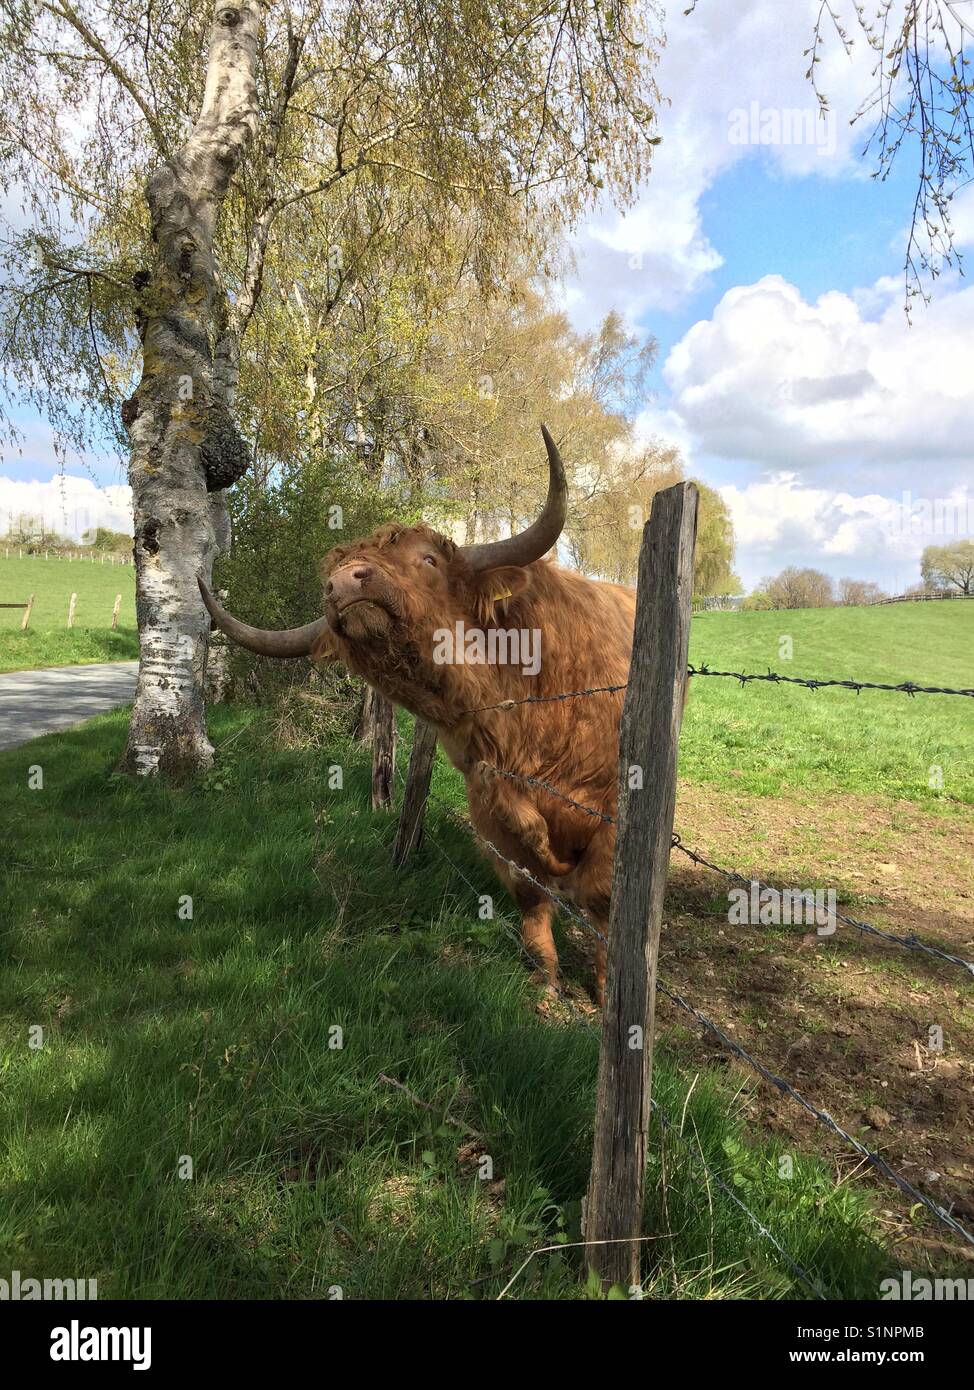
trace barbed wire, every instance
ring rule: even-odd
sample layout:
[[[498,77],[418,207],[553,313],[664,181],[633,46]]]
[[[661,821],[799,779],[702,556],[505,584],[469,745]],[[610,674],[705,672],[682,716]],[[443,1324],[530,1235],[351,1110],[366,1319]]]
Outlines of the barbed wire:
[[[671,991],[663,982],[657,980],[656,988],[665,997],[692,1016],[719,1039],[722,1044],[782,1093],[787,1095],[849,1145],[905,1194],[922,1205],[953,1232],[974,1248],[974,1236],[947,1211],[899,1175],[880,1155],[869,1149],[834,1120],[828,1112],[819,1109],[786,1080],[773,1072],[675,991]]]
[[[508,699],[497,703],[461,711],[461,717],[471,714],[496,710],[508,710],[523,705],[561,701],[606,693],[615,693],[627,689],[627,683],[618,684],[566,692],[548,696],[531,696],[514,699]]]
[[[819,1109],[785,1079],[774,1073],[678,993],[657,978],[656,991],[690,1014],[704,1027],[713,1033],[725,1046],[783,1094],[787,1095],[832,1132],[850,1145],[903,1193],[920,1204],[955,1234],[974,1247],[974,1236],[947,1211],[903,1178],[877,1153],[869,1149],[834,1120],[828,1112]],[[499,859],[521,876],[529,880],[564,910],[576,923],[606,945],[608,939],[572,905],[557,895],[525,868],[507,857],[471,825],[472,834]]]
[[[924,954],[956,966],[974,978],[974,963],[924,942],[914,934],[903,935],[887,932],[869,923],[834,910],[834,917],[857,931],[911,951]],[[617,819],[597,809],[579,802],[543,779],[498,768],[483,761],[477,765],[490,774],[537,788],[580,811],[607,824],[617,824]],[[753,884],[759,889],[776,893],[793,893],[801,891],[793,888],[776,889],[757,878],[745,876],[717,865],[699,853],[684,845],[680,836],[674,832],[671,845],[696,863],[706,867],[734,883],[747,887]]]
[[[765,674],[750,674],[739,672],[714,670],[703,664],[699,666],[689,665],[688,677],[727,677],[738,681],[742,686],[751,682],[769,682],[775,684],[785,683],[799,685],[812,690],[831,687],[853,690],[858,694],[863,690],[883,690],[903,693],[913,696],[922,693],[963,696],[974,698],[974,688],[957,689],[931,686],[922,686],[910,681],[893,684],[852,680],[804,678],[783,676],[770,670]]]
[[[688,677],[723,677],[738,681],[742,686],[752,682],[798,685],[808,689],[837,688],[852,690],[858,694],[865,690],[879,690],[904,693],[912,697],[922,693],[969,697],[974,698],[974,688],[953,688],[921,685],[909,680],[894,684],[843,679],[790,677],[768,670],[766,674],[715,670],[702,663],[698,666],[690,664],[687,670]],[[506,711],[525,705],[556,702],[608,693],[617,693],[627,689],[628,682],[600,687],[587,688],[544,696],[531,696],[507,699],[496,703],[461,711],[461,717],[489,711]]]
[[[542,789],[550,795],[607,824],[616,824],[615,818],[575,800],[555,787],[548,781],[528,775],[501,769],[482,760],[477,766],[493,775]]]
[[[683,1145],[692,1164],[701,1169],[715,1185],[745,1215],[762,1238],[768,1241],[799,1280],[820,1300],[827,1301],[827,1297],[817,1282],[791,1254],[730,1185],[708,1162],[699,1141],[692,1142],[683,1131],[682,1125],[676,1125],[656,1098],[650,1097],[650,1106],[663,1128]],[[476,897],[480,897],[478,888],[447,853],[435,838],[430,837],[430,841],[444,860]],[[446,812],[451,822],[467,833],[473,828],[455,813],[451,805],[431,790],[430,795]],[[532,964],[532,959],[520,936],[502,921],[500,926],[514,942],[521,954]],[[600,1034],[582,1013],[567,1001],[577,1022],[581,1023],[596,1040],[600,1041]],[[584,919],[579,919],[588,930],[595,932],[595,928]],[[540,885],[549,896],[554,896],[544,885]],[[572,911],[571,904],[562,904]],[[534,878],[524,869],[525,876]],[[400,781],[404,786],[404,781],[400,773]]]
[[[798,1278],[819,1300],[828,1301],[827,1296],[816,1281],[795,1259],[743,1201],[725,1179],[708,1164],[700,1147],[694,1147],[680,1127],[676,1126],[659,1103],[650,1096],[651,1109],[666,1130],[674,1135],[685,1147],[689,1158],[695,1166],[699,1164],[707,1175],[732,1202],[746,1215],[762,1237],[770,1242]]]
[[[924,942],[912,934],[902,936],[884,931],[866,922],[834,910],[835,918],[863,934],[867,934],[915,952],[923,953],[957,966],[974,976],[974,962],[967,961]],[[717,865],[683,844],[679,834],[673,833],[671,848],[677,849],[693,861],[742,886],[749,886],[753,883],[760,889],[774,892],[799,891],[795,890],[775,890],[759,879],[746,877]]]

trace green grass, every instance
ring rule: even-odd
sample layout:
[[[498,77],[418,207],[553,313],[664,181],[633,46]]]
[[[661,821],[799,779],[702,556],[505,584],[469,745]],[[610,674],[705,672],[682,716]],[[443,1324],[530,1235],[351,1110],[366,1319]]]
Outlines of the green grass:
[[[424,847],[402,875],[388,867],[394,819],[368,811],[368,767],[360,751],[337,740],[322,753],[272,749],[246,711],[216,710],[217,768],[192,788],[134,784],[111,774],[126,729],[123,711],[0,756],[0,832],[5,836],[9,907],[0,936],[0,1265],[34,1277],[97,1277],[100,1297],[238,1298],[323,1297],[337,1284],[347,1297],[490,1299],[500,1292],[533,1248],[558,1242],[570,1248],[537,1256],[517,1278],[509,1297],[585,1298],[573,1251],[590,1155],[597,1040],[585,1026],[538,1017],[535,988],[508,931],[514,915],[466,835],[434,806]],[[716,1074],[684,1075],[663,1041],[653,1092],[674,1120],[790,1252],[833,1296],[874,1298],[887,1264],[865,1195],[814,1157],[797,1155],[795,1177],[780,1179],[774,1145],[748,1141],[738,1091]],[[680,1140],[655,1128],[649,1174],[645,1282],[656,1296],[713,1298],[805,1296],[784,1263],[733,1204],[692,1166]],[[497,893],[502,921],[479,921],[477,892]],[[438,768],[436,791],[460,805],[454,773]],[[494,1161],[493,1185],[476,1174],[481,1150]],[[44,789],[28,790],[28,766],[43,768]],[[329,789],[329,768],[344,767],[344,791]],[[181,1155],[193,1158],[193,1180],[176,1176]],[[31,1025],[44,1028],[44,1047],[28,1047]],[[192,895],[192,921],[178,912],[183,895]]]
[[[773,795],[783,790],[810,789],[883,794],[913,800],[952,814],[974,801],[974,698],[873,691],[818,690],[756,683],[743,687],[729,679],[703,678],[692,681],[681,746],[681,773],[691,779]],[[723,670],[813,677],[972,688],[974,684],[974,602],[749,613],[712,613],[692,619],[690,661]],[[930,787],[931,768],[942,768],[943,789]],[[792,659],[780,655],[782,637],[793,639]]]
[[[34,593],[34,604],[28,631],[21,633],[22,609],[0,609],[0,671],[137,658],[138,640],[135,622],[135,583],[133,566],[99,562],[101,557],[76,561],[42,556],[17,557],[13,550],[9,558],[0,553],[0,603],[23,603]],[[118,630],[110,629],[115,595],[122,593]],[[74,629],[66,628],[71,592],[77,593]]]

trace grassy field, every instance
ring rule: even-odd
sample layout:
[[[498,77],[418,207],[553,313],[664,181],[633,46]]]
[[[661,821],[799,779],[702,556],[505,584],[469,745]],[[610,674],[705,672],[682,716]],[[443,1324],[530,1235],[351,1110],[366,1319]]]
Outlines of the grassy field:
[[[124,711],[0,756],[0,814],[11,905],[0,934],[0,1262],[37,1276],[97,1277],[101,1297],[305,1297],[475,1298],[508,1297],[585,1298],[574,1249],[589,1159],[597,1046],[583,1002],[590,971],[585,943],[570,925],[559,937],[570,1002],[547,1007],[519,954],[513,910],[447,808],[463,809],[457,775],[438,765],[424,846],[403,875],[389,869],[394,818],[369,811],[367,754],[331,730],[309,732],[250,708],[214,710],[215,770],[185,790],[133,784],[112,774],[125,732]],[[837,887],[840,905],[892,931],[910,931],[972,959],[974,850],[969,803],[974,703],[961,698],[762,687],[697,680],[682,737],[677,823],[687,843],[743,872],[777,882]],[[674,857],[660,961],[665,980],[964,1220],[974,1219],[974,1010],[968,981],[950,968],[845,931],[823,940],[785,928],[728,930],[724,884]],[[806,1297],[795,1272],[699,1165],[705,1159],[830,1297],[872,1298],[892,1267],[966,1273],[956,1247],[885,1183],[876,1185],[802,1112],[714,1047],[663,1000],[654,1093],[674,1125],[654,1128],[647,1199],[646,1291],[664,1298]],[[694,619],[692,659],[722,668],[970,686],[971,608],[901,607]],[[941,760],[944,790],[929,789],[915,764]],[[479,921],[479,893],[493,893],[502,920]],[[944,1051],[927,1051],[929,1021],[943,1025]],[[782,630],[795,641],[790,664],[777,657]],[[44,790],[28,790],[30,765],[43,767]],[[560,1247],[521,1266],[533,1248]]]
[[[9,558],[0,553],[0,602],[22,603],[33,593],[35,600],[28,632],[21,633],[22,610],[0,608],[0,671],[5,671],[136,658],[138,651],[135,611],[135,583],[133,566],[88,559],[76,561],[40,556],[17,557],[13,552]],[[66,624],[71,593],[77,593],[75,627],[69,630]],[[115,595],[122,593],[118,630],[110,629]]]
[[[277,748],[246,712],[218,711],[213,721],[219,768],[191,790],[132,785],[111,775],[125,733],[122,713],[0,757],[5,835],[15,817],[31,831],[7,839],[10,912],[3,930],[0,1263],[36,1275],[96,1276],[101,1297],[324,1297],[337,1284],[347,1297],[493,1298],[517,1275],[508,1297],[585,1298],[574,1256],[590,1149],[597,1042],[590,1028],[536,1012],[537,993],[504,920],[480,922],[477,893],[499,891],[464,833],[434,805],[426,845],[404,876],[388,867],[394,819],[368,811],[368,768],[361,750],[333,740],[325,753]],[[686,1069],[664,1048],[654,1088],[675,1129],[653,1145],[647,1215],[660,1238],[646,1247],[645,1287],[659,1296],[710,1298],[805,1296],[791,1269],[687,1156],[699,1145],[710,1164],[832,1296],[873,1297],[887,1262],[870,1199],[811,1154],[798,1155],[793,1178],[779,1177],[779,1144],[745,1134],[746,1088],[706,1067]],[[584,978],[588,967],[571,939],[563,946],[568,972]],[[455,773],[438,770],[436,792],[459,806]],[[27,764],[43,766],[44,791],[27,790]],[[567,1248],[537,1257],[516,1274],[531,1249],[553,1243]],[[345,768],[344,791],[328,789],[331,765]],[[28,1030],[40,1024],[45,1044],[32,1051]]]
[[[783,790],[854,791],[906,798],[951,814],[964,813],[974,800],[974,698],[830,689],[819,690],[754,683],[743,687],[729,679],[701,678],[693,681],[681,751],[681,769],[690,780],[774,796]],[[797,676],[974,688],[974,602],[748,613],[713,613],[692,619],[690,661],[716,669]],[[792,639],[791,659],[780,656],[783,637]],[[942,770],[942,789],[931,785],[937,768]]]

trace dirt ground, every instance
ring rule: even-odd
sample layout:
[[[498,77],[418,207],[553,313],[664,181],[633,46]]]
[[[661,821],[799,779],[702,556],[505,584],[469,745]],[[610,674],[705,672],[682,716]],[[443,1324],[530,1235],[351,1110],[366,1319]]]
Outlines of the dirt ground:
[[[971,1229],[974,1220],[974,973],[839,926],[834,936],[822,937],[804,926],[730,925],[726,881],[673,852],[660,953],[659,977],[889,1164]],[[845,795],[835,804],[794,797],[739,796],[730,810],[726,791],[680,783],[675,825],[684,843],[716,863],[775,886],[836,889],[838,910],[899,935],[912,934],[967,961],[974,961],[974,821],[940,816],[908,803]],[[838,1182],[855,1175],[872,1185],[891,1242],[905,1266],[941,1268],[974,1258],[974,1251],[936,1222],[910,1220],[909,1199],[790,1099],[765,1082],[677,1006],[659,998],[658,1032],[691,1070],[695,1063],[724,1066],[743,1087],[745,1110],[754,1126],[831,1157]],[[940,1051],[932,1027],[943,1029]]]

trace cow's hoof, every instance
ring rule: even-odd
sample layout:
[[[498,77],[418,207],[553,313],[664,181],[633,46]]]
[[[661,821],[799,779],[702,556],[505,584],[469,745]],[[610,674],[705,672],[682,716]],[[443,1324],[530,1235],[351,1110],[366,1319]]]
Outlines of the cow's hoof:
[[[561,1003],[563,999],[563,992],[557,983],[546,981],[542,984],[540,997],[536,1006],[536,1012],[543,1016],[550,1014],[555,1006]]]

